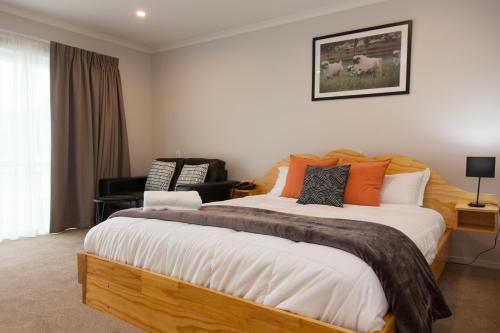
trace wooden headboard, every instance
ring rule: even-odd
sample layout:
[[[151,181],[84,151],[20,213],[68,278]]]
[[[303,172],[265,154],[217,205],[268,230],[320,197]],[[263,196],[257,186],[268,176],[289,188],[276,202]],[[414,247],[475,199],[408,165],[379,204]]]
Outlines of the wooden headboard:
[[[458,203],[467,203],[475,200],[476,193],[472,192],[467,192],[456,187],[447,182],[444,178],[431,168],[431,176],[427,185],[424,197],[424,207],[430,208],[435,210],[442,214],[449,228],[456,228],[457,223],[456,218],[455,205]],[[327,154],[322,158],[332,157],[338,157],[340,162],[345,159],[358,162],[391,159],[391,162],[386,172],[388,174],[421,171],[429,167],[428,166],[423,163],[411,158],[399,155],[382,155],[369,158],[356,151],[350,150],[335,150]],[[273,165],[266,174],[255,181],[256,185],[256,193],[263,194],[269,192],[275,184],[278,174],[278,167],[289,165],[289,156]],[[498,197],[494,194],[487,194],[481,193],[481,200],[498,205]],[[309,154],[295,154],[299,156],[313,158],[321,158],[317,156]]]

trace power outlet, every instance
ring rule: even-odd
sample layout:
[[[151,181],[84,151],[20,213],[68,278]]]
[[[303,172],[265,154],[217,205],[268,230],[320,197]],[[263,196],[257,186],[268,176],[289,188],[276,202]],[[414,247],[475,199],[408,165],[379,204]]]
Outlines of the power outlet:
[[[177,149],[175,153],[176,154],[176,158],[180,158],[181,156],[181,150],[179,149]]]

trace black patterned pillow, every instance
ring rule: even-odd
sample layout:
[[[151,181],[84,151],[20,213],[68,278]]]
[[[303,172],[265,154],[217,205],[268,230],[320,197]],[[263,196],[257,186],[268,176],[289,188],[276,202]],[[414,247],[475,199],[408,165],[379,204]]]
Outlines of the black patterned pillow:
[[[195,184],[204,183],[208,170],[209,164],[201,164],[199,165],[184,165],[179,176],[177,180],[176,187],[179,185]]]
[[[169,162],[157,161],[153,161],[146,181],[145,188],[146,191],[168,191],[171,181],[175,171],[176,166],[176,162]]]
[[[299,197],[297,203],[302,204],[310,204],[329,205],[339,207],[343,207],[344,192],[349,174],[350,165],[345,166],[323,167],[308,166],[306,170],[306,174],[304,179],[304,183]]]

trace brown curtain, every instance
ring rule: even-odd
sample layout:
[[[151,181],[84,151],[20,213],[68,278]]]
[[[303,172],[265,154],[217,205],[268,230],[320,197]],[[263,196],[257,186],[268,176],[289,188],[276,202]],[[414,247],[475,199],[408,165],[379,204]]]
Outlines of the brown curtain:
[[[94,211],[93,200],[97,194],[99,179],[126,176],[130,175],[129,153],[120,74],[118,67],[118,59],[111,57],[57,43],[51,42],[50,51],[52,151],[51,182],[51,232],[57,232],[70,228],[88,228],[94,224]]]

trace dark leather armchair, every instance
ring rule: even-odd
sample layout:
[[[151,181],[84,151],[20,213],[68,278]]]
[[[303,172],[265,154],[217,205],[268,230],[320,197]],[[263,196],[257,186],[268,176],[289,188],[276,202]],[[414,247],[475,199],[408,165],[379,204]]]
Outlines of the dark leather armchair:
[[[227,172],[224,161],[217,159],[189,158],[158,158],[159,161],[172,162],[176,162],[176,168],[171,182],[169,187],[169,191],[186,191],[195,190],[200,194],[203,203],[230,199],[232,190],[237,183],[234,181],[227,181]],[[125,194],[134,195],[141,199],[143,198],[143,194],[147,177],[135,177],[104,179],[100,180],[99,185],[99,195],[104,196],[118,194]],[[176,186],[177,180],[184,165],[196,165],[209,163],[207,175],[204,183],[199,184],[183,185]]]

